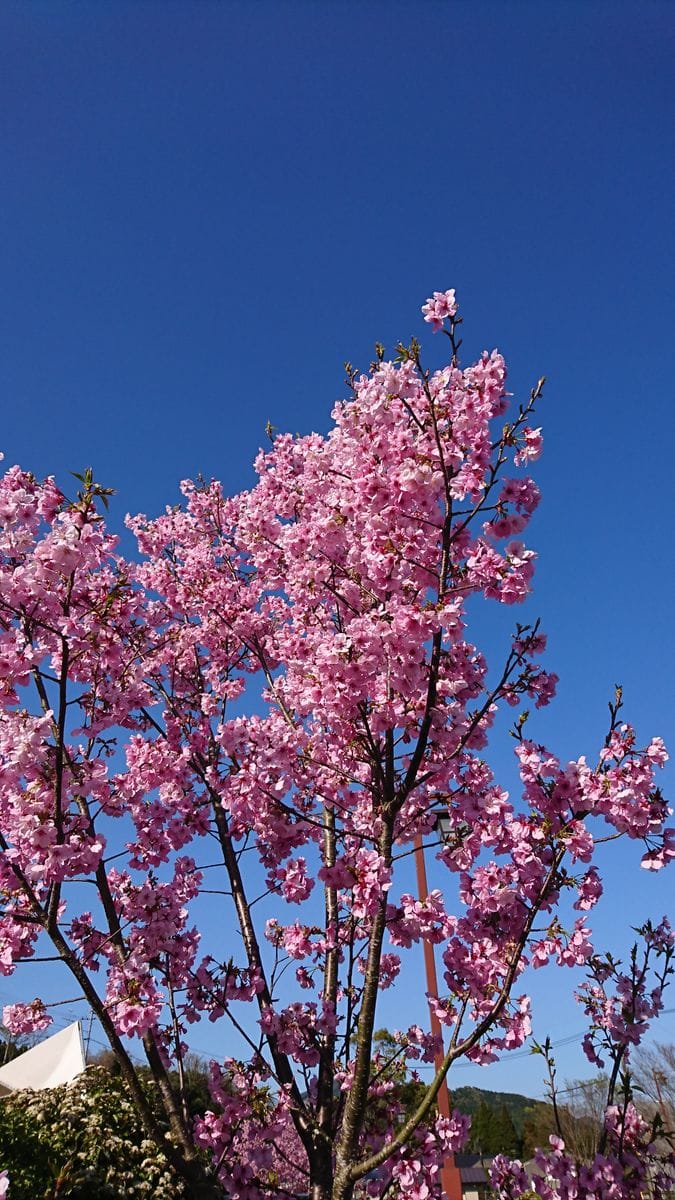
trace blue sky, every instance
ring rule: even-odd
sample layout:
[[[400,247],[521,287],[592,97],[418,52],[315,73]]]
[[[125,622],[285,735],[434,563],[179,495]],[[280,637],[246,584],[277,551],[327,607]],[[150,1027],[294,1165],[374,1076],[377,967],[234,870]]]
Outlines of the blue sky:
[[[547,448],[536,472],[545,497],[529,538],[541,554],[533,604],[550,636],[550,664],[561,676],[559,700],[536,728],[563,755],[592,754],[604,732],[607,700],[616,681],[624,683],[627,712],[644,738],[660,732],[675,748],[672,536],[673,157],[675,9],[668,3],[395,3],[60,2],[6,2],[0,12],[0,218],[2,222],[1,380],[4,418],[0,444],[8,460],[68,483],[68,472],[92,463],[101,482],[117,489],[111,519],[176,502],[178,480],[202,472],[237,490],[247,485],[266,421],[292,431],[327,430],[332,403],[344,394],[342,362],[368,366],[376,338],[388,345],[423,331],[418,307],[432,290],[456,286],[464,314],[467,356],[498,344],[510,364],[512,389],[523,394],[542,373],[549,379],[542,415]],[[672,907],[673,881],[639,872],[636,855],[620,848],[610,874],[600,934],[620,950],[629,924]],[[583,1028],[578,1010],[562,1001],[554,975],[538,987],[546,1020],[537,1031],[562,1038]],[[463,1077],[490,1087],[537,1091],[541,1063],[524,1059]],[[580,1074],[584,1062],[566,1047],[560,1073]],[[660,1036],[675,1040],[672,1016]],[[431,361],[441,349],[429,338]]]

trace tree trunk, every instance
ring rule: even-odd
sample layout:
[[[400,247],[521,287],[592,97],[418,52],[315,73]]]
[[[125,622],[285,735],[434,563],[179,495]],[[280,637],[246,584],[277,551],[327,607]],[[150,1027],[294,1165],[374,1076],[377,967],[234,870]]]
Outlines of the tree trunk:
[[[355,1183],[336,1172],[336,1176],[330,1199],[331,1200],[352,1200]]]
[[[310,1179],[309,1196],[310,1200],[332,1200],[333,1188],[333,1147],[331,1139],[322,1139],[316,1141],[310,1156]]]
[[[187,1197],[191,1200],[223,1200],[223,1189],[217,1180],[207,1174],[201,1162],[194,1160],[189,1161],[184,1160],[180,1174],[187,1186]]]

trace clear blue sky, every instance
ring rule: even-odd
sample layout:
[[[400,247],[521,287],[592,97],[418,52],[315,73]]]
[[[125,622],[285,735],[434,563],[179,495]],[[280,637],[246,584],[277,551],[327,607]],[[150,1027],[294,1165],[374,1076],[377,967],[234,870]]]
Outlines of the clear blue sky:
[[[675,747],[673,688],[673,275],[675,5],[644,2],[252,3],[5,0],[0,12],[0,70],[2,273],[1,330],[4,419],[0,442],[8,461],[60,478],[91,463],[103,483],[117,488],[112,521],[129,511],[155,512],[177,499],[177,480],[201,472],[237,490],[251,481],[250,465],[268,419],[283,430],[326,430],[333,401],[343,394],[343,361],[368,366],[373,343],[421,333],[419,306],[431,290],[456,286],[465,315],[467,353],[498,345],[510,362],[512,388],[523,391],[544,372],[549,379],[543,418],[547,450],[537,470],[545,500],[530,537],[541,553],[534,607],[550,634],[550,663],[561,675],[560,700],[536,729],[563,754],[593,753],[604,730],[606,701],[617,679],[642,736],[660,733]],[[629,923],[667,909],[675,880],[640,874],[635,854],[621,852],[598,928],[619,949]],[[579,1012],[559,1001],[553,975],[540,989],[546,1013],[537,1030],[560,1038],[583,1027]],[[466,1076],[487,1086],[537,1090],[540,1064],[524,1060]],[[577,1074],[584,1064],[572,1055],[560,1068]],[[675,1039],[672,1016],[661,1036]]]

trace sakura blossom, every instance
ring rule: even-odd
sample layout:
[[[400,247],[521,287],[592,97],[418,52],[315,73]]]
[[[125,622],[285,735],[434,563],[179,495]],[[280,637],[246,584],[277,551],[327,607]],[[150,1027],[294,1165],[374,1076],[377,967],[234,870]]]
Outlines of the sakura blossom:
[[[440,1195],[440,1165],[468,1136],[464,1117],[435,1115],[435,1096],[458,1058],[487,1063],[527,1042],[533,1021],[525,970],[584,966],[596,972],[580,995],[589,1024],[588,1052],[595,1062],[619,1043],[627,1053],[659,1013],[666,975],[649,992],[598,968],[589,915],[603,894],[596,849],[598,834],[636,842],[644,868],[658,871],[675,856],[675,835],[656,779],[668,756],[660,737],[642,744],[615,696],[608,730],[598,730],[598,754],[564,761],[536,739],[536,711],[552,703],[559,677],[543,661],[547,638],[538,623],[516,623],[495,671],[471,636],[471,603],[519,606],[533,590],[538,554],[524,539],[541,492],[527,471],[543,450],[541,428],[532,423],[543,397],[543,379],[521,401],[508,396],[505,359],[495,349],[462,367],[453,331],[461,319],[454,290],[434,293],[422,308],[425,322],[451,338],[451,361],[427,370],[418,341],[352,374],[327,436],[278,434],[255,461],[255,485],[233,497],[216,481],[183,481],[181,505],[126,518],[138,551],[127,559],[106,522],[107,490],[86,470],[75,497],[13,465],[0,481],[0,971],[8,977],[47,946],[99,1020],[145,1128],[196,1200],[270,1200],[281,1193],[330,1200],[398,1193],[422,1200]],[[639,1121],[626,1108],[608,1113],[606,1150],[584,1175],[557,1141],[539,1159],[541,1195],[633,1200],[632,1156],[655,1157]],[[393,1057],[383,1060],[373,1040],[381,992],[400,986],[406,954],[436,946],[444,999],[428,997],[441,1034],[414,1024],[395,1035]],[[222,1052],[210,1065],[212,1107],[191,1124],[181,1098],[182,1066],[192,1030],[203,1020],[220,1032]],[[509,795],[484,756],[500,711],[510,711],[522,794]],[[414,1112],[405,1111],[390,1072],[433,1062],[432,1084]],[[435,885],[422,900],[411,894],[406,866],[420,841],[433,857]],[[44,1029],[49,1019],[41,1000],[6,1008],[4,1021],[15,1033]],[[497,1161],[494,1179],[500,1197],[524,1195],[526,1177],[520,1165]],[[662,924],[646,934],[653,961],[672,952],[672,933]],[[134,1061],[143,1054],[156,1085],[161,1120],[150,1105]],[[219,917],[209,937],[199,920],[206,902]]]
[[[52,1024],[53,1018],[46,1010],[41,1000],[37,999],[30,1003],[17,1003],[4,1006],[2,1012],[2,1023],[11,1034],[19,1036],[41,1032],[48,1028]]]
[[[431,323],[435,333],[442,328],[445,319],[456,316],[458,309],[454,290],[449,290],[445,292],[434,292],[432,297],[428,299],[422,308],[425,321]]]

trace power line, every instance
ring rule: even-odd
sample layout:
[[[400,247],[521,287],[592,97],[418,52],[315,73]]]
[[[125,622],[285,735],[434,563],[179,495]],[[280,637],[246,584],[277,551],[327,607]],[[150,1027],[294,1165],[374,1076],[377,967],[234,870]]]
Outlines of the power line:
[[[516,1051],[506,1052],[503,1057],[490,1064],[491,1066],[531,1056],[537,1052],[531,1048],[526,1048]],[[580,1041],[588,1031],[584,1029],[579,1032],[567,1035],[550,1043],[551,1048],[559,1048]],[[480,1064],[469,1062],[460,1062],[452,1065],[452,1070],[472,1068]],[[436,1071],[434,1064],[420,1064],[414,1069],[419,1070]],[[675,1013],[675,1008],[662,1009],[660,1016]]]

